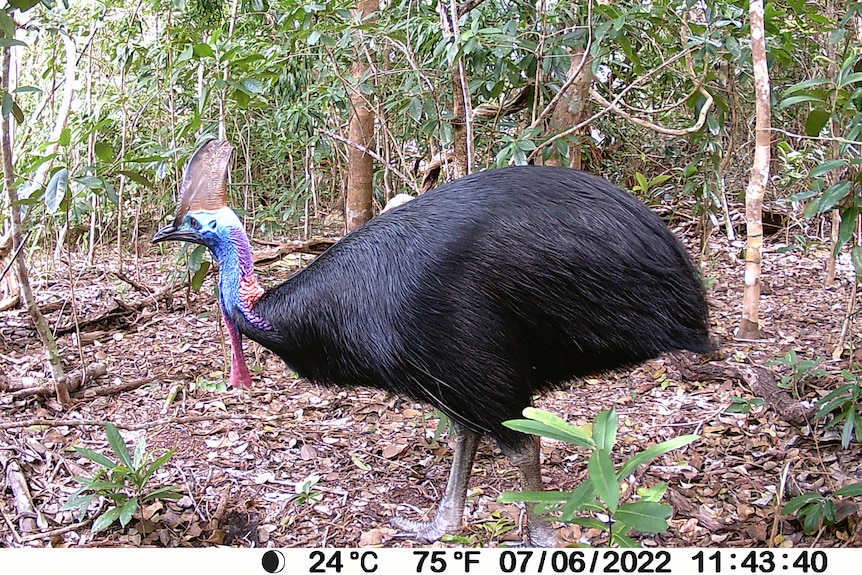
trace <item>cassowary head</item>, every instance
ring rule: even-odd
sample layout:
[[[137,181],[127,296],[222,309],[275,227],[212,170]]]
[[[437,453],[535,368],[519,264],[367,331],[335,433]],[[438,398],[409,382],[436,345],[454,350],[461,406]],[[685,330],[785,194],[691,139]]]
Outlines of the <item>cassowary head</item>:
[[[182,184],[180,203],[173,222],[159,230],[152,239],[154,243],[171,240],[191,242],[207,246],[219,259],[228,243],[232,241],[231,230],[244,228],[234,212],[226,206],[226,174],[233,147],[225,140],[210,140],[197,150],[188,163]]]
[[[252,308],[263,292],[254,276],[251,247],[242,223],[233,211],[226,206],[227,169],[233,148],[227,141],[211,140],[200,147],[190,159],[183,179],[180,203],[173,222],[159,230],[152,239],[154,243],[171,240],[191,242],[206,246],[219,262],[219,299],[231,340],[231,383],[235,386],[250,386],[250,378],[242,352],[241,337],[236,321],[239,313],[257,327],[266,327],[266,323],[255,315]]]

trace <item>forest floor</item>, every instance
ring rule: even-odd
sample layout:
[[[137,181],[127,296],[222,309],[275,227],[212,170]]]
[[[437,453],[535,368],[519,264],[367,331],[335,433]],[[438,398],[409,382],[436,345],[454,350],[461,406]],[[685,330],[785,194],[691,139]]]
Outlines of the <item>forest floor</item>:
[[[0,505],[0,546],[370,546],[418,546],[389,527],[389,518],[399,512],[415,518],[429,518],[443,490],[452,454],[444,435],[434,441],[438,420],[427,406],[369,389],[324,389],[295,378],[268,350],[246,343],[254,384],[250,390],[214,390],[225,375],[225,346],[210,275],[199,293],[178,292],[169,302],[147,303],[147,296],[111,273],[117,262],[106,258],[92,266],[76,260],[70,268],[56,261],[35,271],[37,295],[53,327],[84,324],[80,337],[68,332],[59,338],[67,369],[102,361],[108,374],[73,394],[74,406],[64,409],[52,395],[23,397],[14,393],[18,383],[40,384],[48,377],[43,352],[25,311],[0,312],[0,455],[8,467]],[[805,536],[800,521],[777,511],[791,496],[814,491],[827,494],[848,483],[862,480],[862,449],[857,442],[842,450],[836,431],[793,427],[769,406],[755,406],[747,413],[727,413],[734,397],[754,397],[742,380],[691,381],[682,377],[673,358],[661,358],[625,372],[590,378],[544,396],[536,405],[580,426],[591,422],[598,412],[615,406],[620,423],[615,463],[667,438],[696,432],[700,439],[639,469],[627,486],[627,493],[665,481],[670,485],[664,500],[676,508],[666,534],[634,536],[647,546],[862,546],[862,516],[854,504],[841,505],[837,524]],[[848,260],[840,259],[836,284],[824,288],[825,248],[778,253],[774,237],[764,259],[761,313],[765,340],[741,343],[731,337],[741,314],[743,266],[740,246],[715,236],[702,266],[709,288],[713,332],[722,349],[716,362],[765,365],[792,350],[802,359],[816,360],[829,374],[795,381],[798,398],[811,404],[841,383],[852,349],[838,362],[829,361],[844,320],[854,274]],[[178,485],[183,499],[146,504],[124,529],[117,524],[95,534],[62,506],[79,486],[72,477],[93,475],[94,465],[71,448],[77,445],[113,457],[103,428],[94,421],[113,421],[129,445],[144,439],[155,457],[175,448],[174,456],[150,480],[151,486]],[[499,493],[519,489],[516,470],[489,441],[481,443],[470,481],[464,531],[441,545],[520,545],[522,512],[518,505],[497,503]],[[572,490],[586,479],[586,451],[554,440],[543,440],[543,472],[547,489]],[[174,255],[159,255],[151,248],[126,275],[140,286],[158,290],[181,268]],[[23,532],[11,484],[10,461],[18,463],[36,511],[34,532]],[[605,544],[600,532],[557,523],[560,543]],[[258,271],[265,286],[282,280],[296,268],[295,256]],[[846,342],[860,344],[860,322],[854,323]],[[770,366],[779,377],[790,373],[788,366]],[[101,395],[106,384],[129,388]],[[114,309],[103,322],[85,323]],[[92,505],[89,518],[105,509]]]

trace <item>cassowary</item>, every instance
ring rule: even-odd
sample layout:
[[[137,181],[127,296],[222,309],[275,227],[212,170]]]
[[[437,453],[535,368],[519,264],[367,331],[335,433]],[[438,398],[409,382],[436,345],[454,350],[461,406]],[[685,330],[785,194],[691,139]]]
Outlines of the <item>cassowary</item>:
[[[524,490],[542,490],[538,440],[506,428],[501,422],[521,417],[534,395],[580,377],[635,364],[670,350],[709,351],[707,303],[702,285],[683,246],[654,213],[628,194],[597,177],[566,168],[526,166],[490,170],[452,181],[376,218],[343,238],[301,271],[277,287],[264,290],[255,278],[251,246],[240,219],[225,205],[230,143],[210,140],[193,155],[185,173],[180,204],[174,222],[158,231],[152,241],[179,240],[205,245],[219,262],[219,300],[231,342],[231,385],[251,385],[241,346],[243,334],[273,351],[295,372],[316,384],[373,387],[428,403],[450,417],[455,452],[449,479],[434,519],[428,523],[396,517],[392,524],[425,543],[461,529],[468,480],[480,437],[490,436],[519,470]],[[531,545],[555,545],[554,530],[528,507],[526,528]]]

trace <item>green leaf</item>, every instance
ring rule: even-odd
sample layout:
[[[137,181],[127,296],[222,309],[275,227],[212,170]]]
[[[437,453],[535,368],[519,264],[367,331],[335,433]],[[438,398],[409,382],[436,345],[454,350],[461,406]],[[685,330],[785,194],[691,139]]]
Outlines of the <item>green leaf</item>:
[[[214,52],[211,46],[205,43],[199,43],[192,46],[192,53],[195,58],[214,57]]]
[[[862,282],[862,248],[858,245],[854,245],[851,249],[851,259],[854,265],[856,273],[857,281]]]
[[[246,78],[241,81],[242,85],[250,92],[254,94],[260,94],[264,92],[264,87],[261,81],[255,78]]]
[[[87,507],[88,508],[95,496],[94,494],[90,494],[85,496],[73,498],[66,502],[59,510],[68,510],[76,508],[83,507],[86,512]]]
[[[26,47],[27,45],[26,43],[20,40],[15,39],[6,37],[0,37],[0,47],[9,47],[22,46]]]
[[[132,463],[133,469],[139,470],[144,462],[146,454],[146,437],[142,437],[136,444],[133,456]]]
[[[72,479],[81,484],[85,490],[90,490],[105,494],[116,493],[120,491],[125,485],[123,481],[105,481],[89,478],[76,476]]]
[[[39,0],[8,0],[8,4],[13,8],[18,9],[21,13],[28,11],[41,1]]]
[[[815,137],[819,135],[831,117],[829,112],[820,108],[816,108],[810,112],[806,120],[805,127],[806,133],[808,136]]]
[[[170,449],[152,463],[142,477],[142,485],[151,476],[173,455],[175,451],[174,449]]]
[[[668,527],[668,519],[672,516],[673,510],[671,506],[652,501],[641,501],[622,504],[614,515],[615,520],[622,522],[632,529],[645,533],[660,533],[666,531]]]
[[[807,493],[793,498],[785,504],[781,511],[782,514],[793,514],[810,503],[821,500],[822,496],[817,493]]]
[[[114,452],[117,456],[119,460],[124,466],[130,470],[133,468],[130,456],[124,440],[115,426],[108,422],[105,427],[108,441]]]
[[[841,444],[843,449],[847,449],[852,439],[854,429],[855,425],[855,412],[850,412],[846,418],[843,426],[842,427],[842,439]]]
[[[43,200],[49,213],[54,214],[60,206],[66,195],[68,188],[68,179],[69,177],[67,168],[62,168],[55,173],[49,182],[44,195]]]
[[[818,104],[825,108],[830,105],[824,100],[818,97],[811,95],[800,95],[798,96],[794,96],[784,99],[779,106],[781,110],[790,106],[806,102]]]
[[[195,291],[199,291],[205,279],[206,275],[210,268],[210,261],[203,261],[198,269],[195,273],[191,280],[190,287]]]
[[[834,495],[846,497],[851,497],[862,496],[862,482],[858,482],[856,483],[848,484],[834,492]]]
[[[12,110],[13,100],[11,95],[7,93],[3,93],[2,98],[0,102],[0,112],[4,118],[8,118]]]
[[[842,168],[847,166],[847,161],[842,159],[836,159],[821,163],[809,171],[809,178],[816,178],[824,174],[836,169]]]
[[[144,498],[144,503],[157,499],[169,499],[174,500],[179,499],[183,496],[179,491],[179,486],[167,486],[155,490],[147,494]]]
[[[113,507],[98,517],[94,522],[91,529],[94,534],[105,529],[115,522],[120,517],[120,508],[116,507]]]
[[[592,437],[596,444],[597,449],[609,452],[613,449],[615,442],[618,425],[618,419],[614,408],[609,411],[602,411],[596,417],[593,424]]]
[[[13,38],[15,30],[15,25],[13,20],[5,10],[0,10],[0,31],[2,31],[2,36],[6,38]]]
[[[249,104],[251,100],[250,96],[244,90],[236,89],[232,92],[231,97],[237,104],[241,109],[247,109]]]
[[[107,143],[103,141],[97,141],[94,146],[94,152],[97,157],[101,160],[108,163],[112,162],[114,159],[114,152],[111,146]]]
[[[587,448],[592,450],[596,448],[595,443],[588,433],[569,424],[557,416],[535,408],[527,407],[523,413],[529,420],[514,420],[503,422],[506,427],[525,433],[544,436]]]
[[[700,436],[691,434],[676,437],[646,449],[624,462],[617,474],[617,478],[620,482],[635,471],[638,466],[672,450],[682,447],[696,440]]]
[[[597,503],[595,491],[589,481],[585,481],[572,491],[568,500],[562,510],[561,521],[571,521],[574,517],[574,513],[586,510],[596,505]]]
[[[126,501],[125,504],[120,507],[120,512],[118,517],[121,525],[125,527],[131,520],[133,515],[138,507],[138,502],[137,498],[133,497]]]
[[[108,458],[100,454],[78,446],[72,447],[82,456],[110,470],[115,468],[117,464]]]
[[[619,504],[620,491],[615,472],[614,467],[609,455],[606,451],[598,449],[594,451],[589,460],[587,469],[590,481],[595,491],[599,497],[607,506],[613,515],[616,511]]]
[[[838,241],[835,247],[836,254],[847,243],[852,236],[858,216],[858,212],[857,209],[851,207],[840,212],[841,220],[839,228]]]
[[[19,124],[24,123],[24,114],[23,112],[15,100],[12,100],[11,112],[13,116]]]
[[[106,194],[108,198],[115,206],[119,206],[119,199],[116,191],[110,181],[106,180],[104,182],[104,187]]]
[[[572,519],[566,522],[585,527],[591,529],[595,529],[601,532],[606,532],[608,529],[608,525],[602,522],[597,519],[589,517],[573,517]]]
[[[858,72],[854,72],[843,77],[838,81],[838,86],[842,88],[850,84],[862,82],[862,73]]]
[[[180,54],[177,59],[178,64],[192,59],[194,55],[194,51],[193,46],[187,46]]]
[[[155,189],[154,184],[148,179],[144,176],[138,172],[129,170],[120,170],[118,173],[123,175],[135,182],[143,186],[153,189]]]
[[[822,213],[834,207],[846,197],[851,192],[851,182],[846,180],[841,180],[827,189],[820,198],[818,208],[819,212]]]
[[[61,132],[59,139],[59,144],[63,146],[69,146],[71,142],[71,130],[68,128],[64,128]]]
[[[497,502],[532,502],[550,504],[556,504],[564,502],[568,500],[570,495],[569,493],[557,491],[523,491],[519,492],[504,492],[499,494]]]
[[[816,531],[821,525],[823,518],[823,509],[819,505],[807,510],[803,522],[803,529],[806,534],[810,534]]]

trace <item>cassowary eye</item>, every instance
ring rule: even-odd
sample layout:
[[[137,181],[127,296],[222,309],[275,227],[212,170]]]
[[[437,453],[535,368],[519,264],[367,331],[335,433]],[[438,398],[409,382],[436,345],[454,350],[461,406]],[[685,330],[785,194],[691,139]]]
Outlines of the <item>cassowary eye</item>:
[[[195,218],[191,217],[190,216],[189,221],[191,226],[196,230],[202,229],[201,228],[201,224]]]

